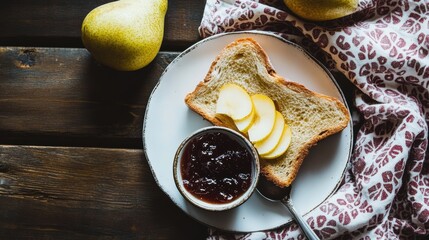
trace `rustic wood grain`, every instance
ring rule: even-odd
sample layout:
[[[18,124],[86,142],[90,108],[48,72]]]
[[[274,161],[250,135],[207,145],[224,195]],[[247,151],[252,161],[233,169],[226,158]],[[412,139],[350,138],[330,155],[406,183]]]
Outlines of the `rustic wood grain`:
[[[141,134],[144,114],[149,96],[167,65],[183,50],[199,40],[198,27],[203,14],[204,0],[169,1],[162,50],[150,65],[138,71],[121,73],[97,64],[83,46],[80,37],[80,28],[83,19],[92,9],[113,0],[39,0],[16,0],[2,2],[0,11],[0,92],[0,239],[204,239],[207,235],[205,226],[188,216],[175,206],[156,184],[143,153]]]
[[[97,64],[86,49],[78,48],[42,48],[0,47],[0,143],[11,143],[59,145],[79,144],[85,146],[108,146],[141,148],[141,134],[144,114],[148,99],[161,74],[169,63],[177,56],[177,52],[161,52],[151,64],[143,69],[135,72],[123,72],[115,71]]]
[[[54,1],[48,0],[15,0],[2,2],[0,9],[0,45],[7,46],[35,46],[58,47],[82,47],[82,43],[80,37],[80,30],[83,19],[93,8],[108,2],[113,2],[110,0],[94,0],[90,1],[84,0],[58,0]],[[202,17],[204,8],[205,0],[199,0],[187,1],[179,0],[168,1],[168,8],[165,21],[165,36],[162,48],[170,50],[182,50],[199,40],[198,27]]]
[[[10,146],[0,145],[0,239],[141,239],[202,239],[206,234],[206,228],[186,215],[164,195],[155,183],[144,156],[142,150],[95,148],[16,146]]]

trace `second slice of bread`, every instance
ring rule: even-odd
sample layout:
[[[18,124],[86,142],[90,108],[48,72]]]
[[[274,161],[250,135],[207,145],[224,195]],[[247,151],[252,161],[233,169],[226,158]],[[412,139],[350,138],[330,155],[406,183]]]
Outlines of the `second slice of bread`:
[[[232,120],[227,117],[218,117],[215,112],[219,89],[226,83],[234,83],[241,86],[251,95],[259,93],[265,94],[275,102],[276,108],[284,117],[292,132],[292,140],[287,152],[275,160],[261,160],[261,172],[269,180],[281,187],[288,187],[294,180],[302,163],[310,148],[323,138],[338,132],[346,127],[350,119],[349,113],[344,104],[335,98],[316,93],[295,82],[287,81],[276,73],[271,64],[266,53],[256,41],[251,38],[242,38],[231,43],[225,47],[213,62],[204,80],[199,83],[194,90],[185,97],[185,102],[190,108],[215,125],[223,126],[236,129]]]

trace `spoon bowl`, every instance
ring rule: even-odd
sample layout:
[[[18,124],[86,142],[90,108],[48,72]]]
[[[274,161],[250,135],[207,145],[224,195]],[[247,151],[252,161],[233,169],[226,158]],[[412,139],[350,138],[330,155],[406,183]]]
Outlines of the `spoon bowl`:
[[[307,239],[313,240],[317,240],[319,239],[308,224],[301,215],[297,213],[294,207],[290,194],[292,186],[282,188],[278,186],[270,181],[262,174],[261,175],[258,182],[257,189],[260,194],[267,199],[271,201],[279,201],[288,208],[291,213],[293,218],[297,221]]]

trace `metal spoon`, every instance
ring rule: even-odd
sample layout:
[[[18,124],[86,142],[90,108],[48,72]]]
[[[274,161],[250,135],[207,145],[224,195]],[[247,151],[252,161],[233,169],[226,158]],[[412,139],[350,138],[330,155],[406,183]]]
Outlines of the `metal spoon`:
[[[269,200],[274,201],[279,201],[285,205],[291,213],[293,217],[301,228],[303,232],[307,239],[313,240],[317,240],[319,239],[315,233],[313,232],[311,228],[307,223],[302,217],[302,216],[298,214],[294,208],[293,203],[291,197],[290,199],[291,186],[284,188],[279,187],[267,179],[261,173],[259,180],[257,188],[260,194]]]

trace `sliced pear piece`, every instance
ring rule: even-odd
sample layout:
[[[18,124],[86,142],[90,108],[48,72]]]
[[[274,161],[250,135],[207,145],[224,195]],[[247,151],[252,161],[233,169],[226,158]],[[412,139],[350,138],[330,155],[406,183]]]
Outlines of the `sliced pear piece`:
[[[267,159],[274,159],[279,157],[286,152],[290,145],[292,137],[292,135],[290,127],[285,122],[285,124],[281,138],[279,143],[274,150],[267,154],[263,155],[261,155],[262,158]]]
[[[243,133],[247,133],[247,132],[252,125],[254,121],[255,117],[255,112],[253,106],[252,109],[251,114],[250,114],[244,118],[240,120],[235,120],[234,122],[238,130]]]
[[[249,138],[252,143],[256,143],[261,141],[268,137],[273,129],[276,117],[276,111],[274,103],[269,97],[263,94],[256,94],[251,97],[255,111],[255,118],[254,122],[248,131]]]
[[[273,129],[269,135],[266,139],[260,142],[255,143],[254,145],[260,155],[266,155],[273,151],[279,143],[285,126],[285,121],[283,116],[280,112],[276,111],[276,115],[275,122]]]
[[[239,120],[243,119],[249,115],[252,111],[253,106],[251,98],[247,92],[241,87],[235,84],[227,83],[220,88],[220,90],[216,106],[216,114],[224,114],[230,117],[234,120]]]

